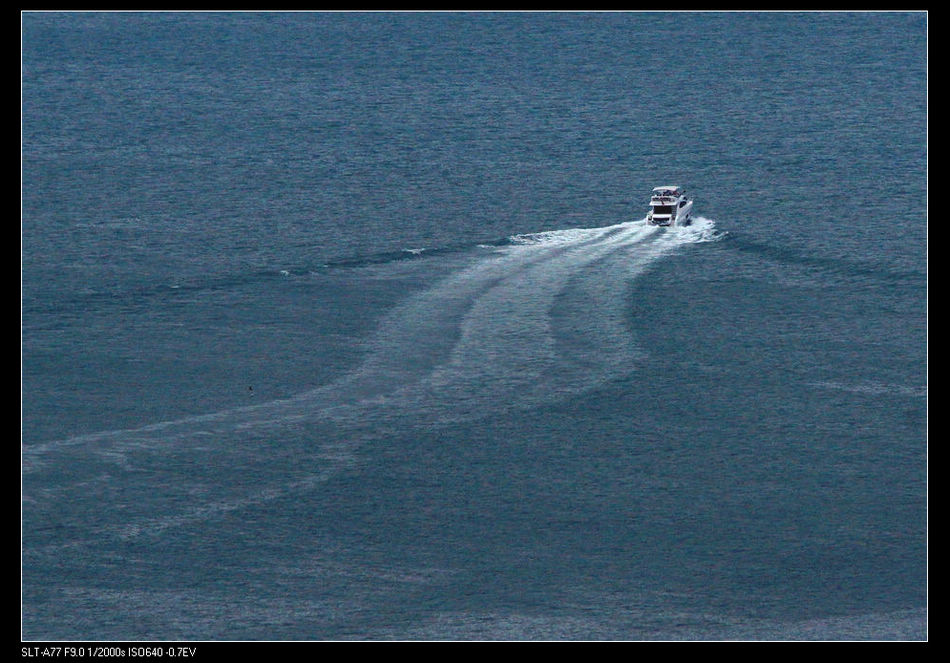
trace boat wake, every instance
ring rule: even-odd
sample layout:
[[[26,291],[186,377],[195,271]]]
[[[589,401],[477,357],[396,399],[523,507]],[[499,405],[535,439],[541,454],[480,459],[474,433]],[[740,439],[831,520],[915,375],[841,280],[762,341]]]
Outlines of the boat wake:
[[[512,236],[506,245],[478,247],[469,265],[391,310],[367,344],[366,360],[336,381],[289,398],[130,429],[82,435],[23,448],[24,510],[32,508],[40,519],[51,501],[70,500],[88,491],[122,491],[125,524],[66,543],[72,545],[109,533],[124,539],[151,534],[310,489],[356,462],[359,447],[409,430],[528,409],[567,399],[635,371],[642,352],[625,323],[630,282],[677,247],[719,239],[713,220],[699,218],[687,227],[659,228],[642,220],[605,227],[554,231]],[[128,492],[168,499],[167,509],[137,510]],[[74,476],[61,470],[79,461],[84,469]],[[94,508],[110,508],[111,499],[99,499]]]

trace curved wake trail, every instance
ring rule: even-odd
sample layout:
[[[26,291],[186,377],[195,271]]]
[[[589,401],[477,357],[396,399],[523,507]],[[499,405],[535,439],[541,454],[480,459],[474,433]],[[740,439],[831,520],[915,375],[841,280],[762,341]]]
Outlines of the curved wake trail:
[[[368,357],[362,364],[335,382],[290,398],[131,429],[88,434],[22,448],[24,476],[56,472],[54,481],[36,481],[30,493],[24,487],[24,504],[37,509],[51,501],[74,500],[93,491],[110,497],[96,504],[98,510],[115,498],[115,483],[148,496],[153,506],[145,514],[126,495],[121,507],[126,524],[99,529],[125,539],[166,530],[313,488],[355,462],[355,451],[365,442],[419,426],[477,419],[501,411],[529,408],[570,397],[632,371],[639,352],[623,320],[627,284],[659,258],[679,245],[715,239],[713,222],[699,218],[692,226],[662,230],[639,221],[601,228],[564,230],[521,236],[392,310],[369,343]],[[64,475],[58,467],[81,462],[82,478]],[[170,493],[167,484],[171,473],[180,481]],[[179,476],[182,465],[190,467],[187,479]],[[253,468],[254,478],[245,480],[247,468]],[[82,539],[64,545],[82,545]]]

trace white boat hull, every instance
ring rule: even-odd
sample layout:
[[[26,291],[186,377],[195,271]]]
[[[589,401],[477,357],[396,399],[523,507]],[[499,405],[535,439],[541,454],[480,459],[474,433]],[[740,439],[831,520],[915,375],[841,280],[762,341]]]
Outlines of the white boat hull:
[[[689,200],[682,206],[675,207],[674,213],[668,214],[654,214],[652,209],[648,215],[647,220],[650,225],[665,226],[681,226],[688,225],[692,220],[692,212],[693,202]]]

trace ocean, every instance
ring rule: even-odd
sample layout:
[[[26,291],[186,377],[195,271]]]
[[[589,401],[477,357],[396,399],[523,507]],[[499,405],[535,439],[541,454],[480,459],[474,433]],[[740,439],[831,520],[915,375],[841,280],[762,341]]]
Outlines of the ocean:
[[[21,637],[29,641],[512,641],[927,640],[927,26],[926,12],[26,12],[21,17]],[[680,184],[695,202],[693,224],[663,229],[646,223],[650,189]]]

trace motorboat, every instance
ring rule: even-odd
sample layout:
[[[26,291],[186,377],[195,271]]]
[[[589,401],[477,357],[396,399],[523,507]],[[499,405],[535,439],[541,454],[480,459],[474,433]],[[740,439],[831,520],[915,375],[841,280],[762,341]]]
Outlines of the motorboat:
[[[647,220],[650,225],[667,226],[674,226],[688,225],[692,219],[693,201],[687,198],[685,191],[678,185],[655,187],[652,192]]]

